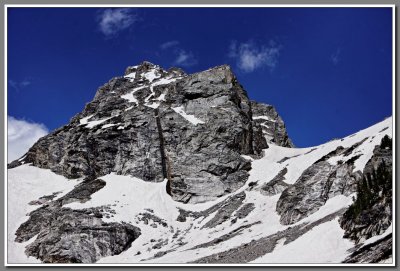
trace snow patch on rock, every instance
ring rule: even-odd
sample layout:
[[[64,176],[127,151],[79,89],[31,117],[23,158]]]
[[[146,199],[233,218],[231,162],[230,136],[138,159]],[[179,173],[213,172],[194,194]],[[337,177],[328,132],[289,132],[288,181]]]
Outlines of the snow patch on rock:
[[[200,124],[204,124],[205,122],[197,118],[193,115],[190,115],[185,112],[182,106],[178,107],[172,108],[173,110],[184,118],[188,121],[194,125]]]

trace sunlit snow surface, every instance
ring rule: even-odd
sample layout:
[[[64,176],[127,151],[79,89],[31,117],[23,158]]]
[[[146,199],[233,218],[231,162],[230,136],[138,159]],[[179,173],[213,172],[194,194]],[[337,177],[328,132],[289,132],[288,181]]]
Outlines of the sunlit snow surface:
[[[193,115],[187,114],[184,110],[182,106],[180,107],[171,108],[185,119],[194,125],[200,124],[204,124],[204,121],[201,120],[197,118]]]
[[[173,77],[161,78],[157,74],[156,70],[151,70],[147,73],[140,75],[148,80],[149,80],[150,84],[143,85],[135,88],[127,94],[121,95],[121,99],[122,98],[136,105],[140,104],[134,94],[139,90],[146,88],[150,88],[150,94],[145,98],[144,105],[154,109],[159,107],[161,101],[165,101],[166,91],[167,93],[168,89],[158,97],[154,99],[159,102],[150,102],[149,100],[154,97],[154,87],[158,86],[167,85],[176,81],[183,77]],[[126,76],[126,78],[134,78],[135,72]]]
[[[353,243],[346,239],[341,239],[345,231],[339,226],[338,219],[336,219],[331,221],[323,223],[301,236],[293,242],[286,245],[282,245],[274,249],[273,253],[269,253],[253,261],[253,263],[288,263],[289,260],[292,263],[340,263],[344,258],[347,253],[347,250],[353,247]]]
[[[112,118],[113,117],[110,117],[98,120],[90,121],[89,120],[95,115],[91,115],[80,119],[80,123],[81,125],[85,125],[85,128],[89,128],[90,129],[108,120]]]
[[[230,194],[211,202],[196,204],[185,204],[173,201],[166,192],[166,181],[158,183],[146,182],[136,178],[111,174],[101,177],[107,185],[91,196],[91,200],[84,203],[73,202],[64,207],[76,209],[108,205],[117,212],[113,217],[103,218],[104,221],[127,222],[139,227],[142,233],[138,239],[133,242],[130,248],[118,255],[102,258],[98,263],[186,263],[245,244],[293,226],[316,221],[345,207],[349,206],[352,202],[351,196],[347,197],[342,195],[331,198],[316,212],[292,225],[286,226],[279,224],[280,217],[275,210],[280,194],[273,196],[265,196],[254,190],[250,191],[246,190],[250,182],[267,183],[285,167],[288,169],[285,182],[294,183],[300,176],[303,171],[323,156],[334,150],[339,146],[349,147],[367,137],[365,141],[357,148],[346,159],[358,154],[363,154],[355,163],[357,169],[362,170],[369,159],[375,146],[379,144],[385,134],[392,135],[392,117],[342,140],[338,139],[316,147],[298,149],[281,147],[271,144],[261,159],[253,159],[247,156],[242,157],[253,161],[248,182],[234,193],[245,191],[246,197],[243,203],[253,203],[256,207],[249,215],[232,225],[229,220],[213,228],[200,228],[212,218],[214,214],[199,219],[187,218],[187,222],[178,222],[179,208],[200,212],[226,199]],[[58,191],[62,192],[58,197],[69,191],[77,184],[77,180],[70,180],[46,170],[25,165],[8,170],[8,262],[26,263],[38,260],[24,256],[24,244],[14,243],[15,232],[19,225],[28,219],[27,213],[37,207],[28,205],[28,202]],[[337,218],[317,226],[289,244],[284,245],[284,240],[279,240],[273,251],[255,259],[252,263],[340,263],[351,253],[347,250],[355,245],[343,236],[343,231],[340,227]],[[190,249],[197,245],[202,244],[224,235],[241,226],[253,223],[258,221],[262,222],[246,229],[235,237],[206,248]],[[156,216],[164,220],[169,226],[154,228],[150,226],[151,222],[147,225],[138,219],[138,214],[146,212],[150,208]],[[151,239],[169,241],[161,249],[153,249]],[[173,235],[179,231],[184,245],[179,245]],[[159,258],[151,259],[156,253],[163,251],[171,251]],[[366,242],[372,242],[378,237],[373,237]],[[283,162],[280,161],[286,157],[293,157]]]
[[[41,262],[33,257],[28,257],[24,254],[25,246],[33,241],[35,237],[25,243],[19,244],[21,243],[14,242],[16,231],[21,224],[28,220],[28,213],[40,207],[37,205],[29,205],[28,203],[45,195],[51,195],[55,192],[62,192],[53,199],[56,199],[64,195],[71,190],[79,182],[76,180],[69,180],[46,169],[42,169],[28,165],[24,165],[8,170],[8,185],[7,189],[8,203],[7,227],[8,253],[8,263],[30,263]]]

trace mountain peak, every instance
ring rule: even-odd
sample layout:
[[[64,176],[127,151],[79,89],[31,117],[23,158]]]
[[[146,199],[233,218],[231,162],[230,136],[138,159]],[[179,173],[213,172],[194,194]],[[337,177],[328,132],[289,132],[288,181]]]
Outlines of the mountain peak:
[[[392,166],[392,141],[388,138],[392,133],[392,122],[390,118],[374,126],[344,138],[311,148],[293,148],[282,120],[273,106],[250,101],[245,91],[228,65],[217,66],[188,76],[179,68],[165,69],[146,61],[136,66],[128,67],[125,76],[115,77],[98,90],[94,99],[67,125],[38,140],[25,156],[9,164],[8,191],[16,213],[9,217],[8,245],[14,251],[21,251],[24,245],[13,242],[30,242],[23,253],[49,263],[81,262],[90,263],[128,251],[120,258],[110,258],[135,262],[159,260],[165,262],[177,260],[194,263],[215,263],[276,262],[276,259],[293,260],[293,248],[316,243],[317,252],[331,262],[340,260],[360,262],[382,260],[382,254],[391,255],[391,236],[382,234],[391,233],[391,193],[389,173]],[[380,180],[370,192],[357,186],[377,168],[381,168]],[[357,197],[373,206],[362,211],[351,198],[357,191]],[[304,259],[316,259],[315,251],[300,249],[297,253]],[[355,252],[349,256],[349,242],[347,238],[369,245],[353,246]],[[27,215],[28,205],[41,205]],[[194,206],[190,203],[205,203]],[[370,198],[373,193],[379,196]]]
[[[72,119],[70,124],[55,133],[43,138],[32,147],[23,162],[46,168],[70,178],[102,176],[111,172],[140,178],[152,182],[161,182],[166,178],[172,181],[169,187],[170,194],[174,200],[193,203],[209,201],[241,188],[248,176],[249,162],[240,155],[260,156],[263,149],[268,147],[260,126],[252,120],[251,105],[246,92],[237,81],[229,66],[225,65],[215,67],[208,70],[188,75],[178,68],[166,69],[144,60],[140,65],[128,67],[124,76],[112,79],[98,90],[93,101],[88,103],[83,111]],[[53,147],[61,151],[54,155]],[[231,164],[226,161],[236,161]]]
[[[134,66],[130,66],[126,68],[125,72],[125,76],[130,74],[134,72],[145,72],[152,69],[161,70],[163,69],[158,65],[152,63],[148,61],[144,61],[139,64]]]
[[[151,83],[158,80],[162,78],[175,78],[184,76],[187,74],[181,69],[176,67],[172,67],[167,70],[163,69],[160,65],[157,65],[147,61],[143,61],[143,62],[135,66],[131,66],[127,67],[125,71],[124,78],[128,78],[132,82],[136,80],[143,80]]]

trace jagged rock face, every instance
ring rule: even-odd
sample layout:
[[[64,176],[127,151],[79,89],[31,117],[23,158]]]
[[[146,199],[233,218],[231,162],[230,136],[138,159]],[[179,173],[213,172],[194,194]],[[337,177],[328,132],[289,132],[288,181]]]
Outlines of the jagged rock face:
[[[91,195],[105,186],[105,182],[99,179],[83,181],[71,191],[62,197],[54,201],[47,202],[37,209],[29,213],[29,219],[20,226],[16,233],[16,242],[25,242],[37,235],[34,241],[26,247],[25,253],[41,260],[45,263],[91,263],[95,262],[101,258],[107,256],[117,255],[128,248],[134,240],[138,238],[141,233],[140,229],[127,223],[105,223],[102,219],[104,211],[108,207],[74,210],[62,206],[75,201],[84,202],[89,200]]]
[[[246,197],[245,192],[241,192],[228,198],[220,203],[213,206],[201,212],[196,212],[188,211],[181,209],[179,211],[180,213],[176,221],[182,222],[186,221],[187,217],[191,217],[196,218],[209,216],[215,212],[216,212],[213,218],[208,221],[202,228],[212,228],[226,221],[231,219],[231,215],[237,210],[238,210],[240,206],[244,206],[242,204]],[[249,213],[245,212],[238,212],[237,216],[241,213]],[[234,222],[231,220],[232,224]]]
[[[56,211],[51,210],[48,217],[38,216],[34,219],[32,219],[31,223],[47,224],[41,230],[35,242],[27,246],[25,253],[30,256],[40,259],[45,263],[93,263],[103,257],[116,255],[127,249],[134,240],[140,235],[140,231],[135,227],[129,224],[111,223],[103,223],[100,218],[94,217],[85,213],[68,209],[60,209]],[[29,228],[33,226],[30,223],[22,226]],[[50,211],[46,209],[44,212]]]
[[[373,155],[366,165],[363,172],[364,179],[368,181],[368,188],[371,192],[370,200],[369,198],[359,194],[368,192],[359,188],[357,192],[357,197],[365,198],[365,202],[369,201],[369,203],[363,203],[363,209],[359,210],[359,214],[357,211],[350,212],[350,209],[345,213],[340,222],[342,227],[345,231],[345,236],[343,237],[353,239],[357,244],[373,236],[379,235],[383,233],[389,228],[392,223],[392,152],[392,148],[382,145],[376,146],[373,152]],[[388,172],[383,179],[375,174],[379,168]],[[381,178],[381,182],[377,184],[377,178]]]
[[[267,142],[270,142],[280,146],[287,147],[295,147],[288,135],[286,129],[285,125],[282,119],[278,114],[275,108],[271,105],[260,103],[255,101],[251,101],[251,104],[253,113],[253,117],[254,121],[261,125],[264,137],[267,139]]]
[[[382,261],[392,257],[392,246],[393,248],[392,239],[392,234],[390,234],[385,237],[371,244],[361,246],[356,248],[355,251],[342,262],[346,263],[379,263]]]
[[[186,75],[182,70],[174,68],[167,71],[147,61],[140,65],[127,68],[125,76],[114,78],[98,90],[93,101],[86,105],[84,110],[73,118],[69,124],[40,139],[28,152],[24,158],[11,163],[9,167],[17,166],[22,163],[31,163],[35,166],[50,169],[71,179],[86,176],[93,178],[114,172],[118,174],[134,176],[146,181],[159,182],[166,178],[169,180],[167,190],[175,200],[185,202],[204,202],[234,191],[246,182],[251,165],[249,161],[241,157],[242,154],[253,155],[261,155],[261,150],[268,147],[259,124],[252,120],[252,105],[243,89],[228,66],[222,66],[191,75]]]
[[[348,148],[344,148],[340,147],[318,160],[303,172],[299,179],[292,185],[283,191],[277,203],[276,211],[281,215],[280,222],[285,225],[293,224],[315,212],[326,203],[328,199],[338,195],[343,195],[348,196],[356,191],[356,185],[362,174],[358,171],[353,173],[354,166],[354,162],[358,157],[354,156],[345,161],[340,160],[333,164],[329,159],[338,155],[346,156],[355,146]]]
[[[267,196],[272,196],[281,193],[287,188],[290,186],[288,184],[284,182],[286,173],[287,173],[287,168],[284,168],[269,182],[265,184],[260,187],[260,193]]]
[[[373,155],[366,165],[364,169],[364,175],[368,174],[372,174],[373,171],[378,169],[379,165],[380,166],[383,162],[385,167],[391,174],[392,172],[392,147],[388,147],[384,146],[381,142],[381,145],[375,147],[373,153]],[[391,138],[390,141],[391,143]]]

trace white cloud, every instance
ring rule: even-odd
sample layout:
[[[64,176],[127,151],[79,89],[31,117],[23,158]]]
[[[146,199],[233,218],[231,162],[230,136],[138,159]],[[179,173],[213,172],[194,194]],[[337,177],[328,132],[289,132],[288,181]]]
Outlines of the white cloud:
[[[26,153],[31,146],[40,138],[48,134],[48,129],[42,124],[30,122],[23,120],[19,120],[11,116],[8,116],[8,162],[12,161],[19,158]]]
[[[269,46],[263,45],[260,46],[252,41],[245,43],[238,44],[234,41],[230,44],[228,56],[236,60],[236,64],[239,69],[244,72],[252,72],[255,70],[265,66],[273,70],[278,63],[278,59],[280,52],[280,47],[275,44],[274,42],[270,42]]]
[[[20,85],[23,87],[25,87],[31,85],[31,81],[30,81],[26,79],[24,79],[21,83],[20,81]]]
[[[25,79],[21,81],[20,82],[16,81],[10,79],[8,82],[9,86],[13,88],[18,91],[22,88],[28,87],[28,86],[32,84],[32,83],[29,79]]]
[[[198,62],[196,58],[194,57],[193,53],[182,49],[178,49],[175,51],[176,57],[176,58],[174,61],[174,65],[182,66],[186,67],[196,65]]]
[[[172,41],[168,41],[161,44],[160,47],[163,50],[165,50],[169,48],[174,47],[178,45],[179,45],[179,41],[173,40]]]
[[[17,90],[19,90],[19,87],[17,82],[13,80],[9,80],[8,82],[11,87]]]
[[[331,55],[330,59],[333,64],[336,65],[339,63],[340,59],[341,49],[339,48]]]
[[[97,19],[98,20],[99,28],[103,34],[107,37],[112,37],[119,33],[119,32],[128,28],[134,23],[138,20],[138,15],[134,9],[124,8],[118,8],[116,9],[106,9],[100,13]]]
[[[180,42],[176,40],[172,40],[163,43],[159,46],[161,50],[167,50],[167,54],[168,53],[174,57],[174,61],[173,59],[172,64],[173,65],[184,67],[195,66],[198,62],[198,61],[192,52],[184,49],[180,47]]]

